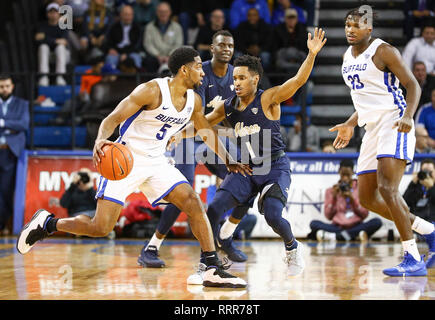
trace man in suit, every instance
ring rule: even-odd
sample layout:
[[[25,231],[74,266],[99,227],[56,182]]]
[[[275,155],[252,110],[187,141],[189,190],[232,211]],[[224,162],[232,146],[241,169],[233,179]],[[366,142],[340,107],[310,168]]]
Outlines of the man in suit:
[[[13,212],[13,197],[15,185],[15,176],[17,160],[25,147],[26,137],[26,131],[29,127],[29,106],[28,102],[13,95],[14,85],[12,79],[9,75],[0,75],[0,233],[7,234],[6,225]]]
[[[141,68],[142,64],[142,59],[139,52],[140,42],[140,35],[141,33],[140,28],[134,21],[134,12],[132,7],[128,5],[124,5],[121,9],[119,17],[121,19],[110,27],[106,40],[107,53],[106,62],[108,64],[112,64],[118,67],[118,63],[124,61],[129,57],[134,60],[136,68]]]

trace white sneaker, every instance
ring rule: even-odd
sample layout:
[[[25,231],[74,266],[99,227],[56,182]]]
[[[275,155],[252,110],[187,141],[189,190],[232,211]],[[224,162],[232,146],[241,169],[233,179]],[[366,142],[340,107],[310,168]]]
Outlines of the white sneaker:
[[[202,263],[199,263],[197,272],[191,275],[187,278],[187,284],[190,285],[202,285],[203,283],[203,277],[206,270],[206,265]]]
[[[316,237],[318,241],[336,241],[336,234],[331,232],[329,232],[322,230],[318,230],[316,233]]]
[[[360,242],[364,243],[368,241],[368,235],[366,231],[362,230],[363,231],[360,231],[358,235],[358,240],[359,238]]]
[[[236,277],[226,272],[224,266],[209,266],[204,273],[203,278],[203,287],[211,287],[232,288],[244,288],[248,285],[243,279]]]
[[[48,211],[41,209],[35,213],[30,222],[25,225],[19,235],[17,239],[16,247],[19,253],[24,254],[28,252],[32,248],[36,242],[41,240],[50,235],[45,228],[45,223],[49,217],[53,217],[55,216]]]
[[[303,245],[301,242],[297,241],[298,246],[294,249],[289,251],[286,251],[286,258],[285,256],[284,261],[288,266],[288,275],[290,276],[294,276],[298,275],[302,273],[305,267],[305,263],[303,255],[303,251],[304,251]]]
[[[48,76],[43,76],[39,79],[38,84],[40,86],[49,86],[49,80]]]
[[[57,76],[56,79],[56,84],[59,86],[63,86],[67,85],[66,81],[65,80],[62,76]]]

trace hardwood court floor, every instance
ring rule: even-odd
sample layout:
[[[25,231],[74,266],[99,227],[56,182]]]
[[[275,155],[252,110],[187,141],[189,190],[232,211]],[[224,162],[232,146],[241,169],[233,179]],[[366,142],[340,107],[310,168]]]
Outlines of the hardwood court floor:
[[[143,244],[143,240],[105,240],[62,238],[51,238],[39,243],[27,254],[23,256],[17,253],[15,246],[15,238],[0,238],[0,299],[10,300],[81,299],[117,299],[204,300],[229,299],[252,300],[266,300],[331,299],[336,300],[369,299],[382,300],[435,299],[435,269],[430,269],[427,277],[401,278],[390,278],[382,275],[382,269],[398,264],[401,253],[401,243],[386,243],[372,242],[366,245],[355,243],[324,243],[304,242],[306,269],[302,275],[288,278],[283,260],[284,250],[281,240],[256,240],[236,243],[249,255],[248,263],[234,263],[231,268],[231,272],[247,280],[249,288],[234,290],[226,289],[204,288],[200,286],[186,286],[186,278],[194,272],[199,258],[199,247],[196,241],[184,241],[166,240],[161,249],[161,255],[168,267],[160,269],[145,269],[138,266],[136,260]],[[420,253],[427,254],[427,247],[419,242]]]

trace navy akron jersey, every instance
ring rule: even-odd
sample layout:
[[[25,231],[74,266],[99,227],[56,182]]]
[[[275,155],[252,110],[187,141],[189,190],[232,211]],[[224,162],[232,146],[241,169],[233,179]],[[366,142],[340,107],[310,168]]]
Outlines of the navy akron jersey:
[[[273,121],[268,119],[263,112],[261,104],[261,97],[264,91],[258,90],[254,99],[243,111],[238,111],[237,108],[239,101],[238,97],[235,95],[225,100],[225,114],[226,118],[234,129],[234,134],[237,139],[237,146],[240,150],[242,154],[242,163],[258,164],[262,162],[261,159],[270,157],[275,154],[282,152],[285,148],[280,131],[280,120]]]
[[[214,110],[210,106],[210,101],[215,100],[224,100],[233,95],[234,95],[233,75],[233,71],[234,67],[230,64],[228,64],[227,74],[223,77],[219,77],[215,75],[212,69],[211,60],[203,62],[203,70],[205,74],[201,86],[195,91],[200,95],[202,99],[203,106],[205,106],[204,114],[207,114]]]

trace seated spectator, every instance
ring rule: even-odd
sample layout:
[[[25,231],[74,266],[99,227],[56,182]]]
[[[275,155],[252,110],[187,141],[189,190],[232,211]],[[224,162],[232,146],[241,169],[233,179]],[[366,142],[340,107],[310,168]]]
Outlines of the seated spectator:
[[[265,23],[270,24],[271,20],[270,15],[270,11],[267,2],[264,0],[235,0],[232,4],[230,10],[230,27],[233,31],[238,27],[240,23],[246,21],[248,16],[248,12],[251,8],[255,8],[258,12],[260,17]]]
[[[93,186],[93,182],[91,179],[91,171],[87,168],[83,168],[74,175],[72,183],[62,196],[60,200],[60,205],[64,208],[66,208],[70,217],[74,217],[80,215],[84,215],[93,218],[95,214],[96,208],[96,203],[95,198],[96,192]]]
[[[311,232],[307,237],[311,239],[317,239],[318,241],[327,240],[351,241],[355,240],[366,241],[382,226],[382,221],[378,218],[374,218],[366,222],[362,222],[368,217],[368,210],[361,206],[359,202],[357,180],[352,178],[354,173],[353,169],[354,164],[351,159],[341,160],[339,170],[340,180],[332,187],[327,189],[325,194],[324,209],[324,214],[328,220],[332,220],[331,224],[325,223],[314,219],[310,224]]]
[[[416,116],[416,129],[420,127],[425,128],[429,136],[427,139],[428,141],[428,146],[431,148],[435,148],[435,89],[433,89],[431,93],[431,102],[421,106]]]
[[[286,142],[287,140],[286,150],[292,152],[320,152],[320,138],[318,128],[310,123],[307,117],[306,138],[306,149],[301,151],[302,145],[302,124],[301,122],[302,118],[300,114],[297,114],[293,127],[290,128],[288,132]]]
[[[291,8],[292,9],[296,12],[296,16],[298,21],[303,24],[305,25],[306,24],[306,20],[304,12],[304,10],[300,7],[295,4],[294,1],[286,0],[279,0],[275,2],[275,7],[272,13],[271,24],[276,26],[280,24],[285,23],[286,15],[287,10]]]
[[[418,153],[435,153],[435,148],[429,146],[429,143],[432,142],[426,129],[425,128],[420,126],[421,127],[416,127],[415,131],[416,137],[416,143],[415,152]]]
[[[404,22],[404,33],[408,42],[414,37],[414,31],[415,27],[421,27],[425,21],[429,18],[434,16],[435,12],[435,1],[431,0],[405,0],[403,8],[405,17]]]
[[[271,62],[271,54],[270,50],[272,46],[272,30],[270,26],[260,18],[259,13],[255,8],[248,9],[247,21],[241,22],[235,31],[235,46],[236,50],[235,54],[235,58],[243,54],[248,54],[253,56],[260,57],[263,67],[266,71],[269,69]]]
[[[109,64],[118,66],[119,62],[124,60],[129,57],[133,59],[137,68],[142,68],[142,58],[139,52],[141,31],[139,26],[134,21],[134,12],[132,7],[128,5],[124,5],[120,10],[119,16],[120,20],[111,26],[107,35],[105,46],[106,50],[107,50],[106,63]]]
[[[159,0],[137,0],[135,1],[137,2],[132,5],[134,10],[134,22],[138,24],[140,27],[142,31],[148,23],[156,19],[156,9],[159,2]]]
[[[8,228],[8,223],[13,216],[14,206],[14,196],[16,172],[18,161],[26,144],[26,133],[29,129],[30,116],[29,111],[29,102],[18,97],[13,94],[15,86],[11,75],[0,75],[0,235],[7,235],[11,232]]]
[[[217,31],[222,30],[225,24],[225,17],[224,12],[220,9],[215,9],[211,14],[209,23],[201,27],[200,27],[194,44],[194,48],[199,51],[202,61],[210,60],[211,58],[210,46],[211,46],[213,36]]]
[[[287,9],[285,13],[285,21],[274,28],[274,51],[276,51],[276,67],[281,70],[287,73],[296,73],[308,53],[307,42],[307,31],[304,25],[298,22],[298,16],[295,9]]]
[[[51,3],[46,7],[47,21],[44,21],[38,28],[35,37],[38,49],[38,56],[39,72],[45,74],[49,73],[50,58],[54,55],[55,59],[56,68],[55,72],[59,74],[56,78],[56,85],[66,85],[66,82],[62,75],[66,73],[66,68],[70,58],[70,53],[68,49],[68,31],[59,28],[58,24],[60,16],[59,11],[59,5],[56,3]],[[39,80],[38,84],[41,86],[49,86],[49,79],[48,75],[43,75]]]
[[[435,75],[435,27],[432,25],[425,25],[422,30],[421,37],[411,39],[407,44],[404,49],[402,57],[407,66],[412,70],[413,63],[416,61],[420,61],[424,62],[428,74]]]
[[[201,0],[177,0],[172,2],[174,6],[176,1],[176,7],[172,7],[176,16],[177,20],[181,27],[183,31],[183,37],[185,45],[189,44],[189,34],[188,32],[190,28],[195,28],[204,26],[207,23],[201,9]]]
[[[176,22],[170,20],[171,14],[171,6],[166,2],[161,2],[157,8],[157,19],[147,24],[145,30],[143,43],[146,53],[145,62],[144,60],[145,69],[149,72],[154,72],[158,71],[159,73],[163,70],[168,68],[167,64],[172,51],[183,45],[183,32],[181,26]]]
[[[112,24],[112,12],[107,8],[105,0],[91,0],[89,9],[84,15],[80,40],[82,53],[85,61],[87,64],[93,58],[104,54],[104,47],[105,37],[110,25]]]
[[[435,87],[435,76],[427,75],[426,67],[424,63],[420,61],[414,62],[412,71],[421,88],[421,93],[420,100],[418,106],[425,104],[431,101],[431,92]]]
[[[424,159],[421,163],[420,171],[413,174],[413,177],[406,190],[403,197],[409,207],[410,211],[417,216],[428,221],[435,221],[435,189],[434,185],[435,177],[435,163],[433,159]]]
[[[317,0],[296,0],[291,2],[296,5],[304,9],[306,13],[306,23],[307,27],[311,27],[316,26],[319,24],[314,20],[318,21],[318,16],[317,18],[315,17],[316,13],[316,4]]]

